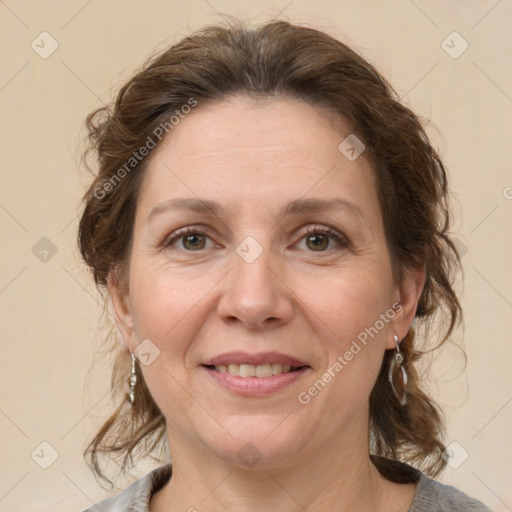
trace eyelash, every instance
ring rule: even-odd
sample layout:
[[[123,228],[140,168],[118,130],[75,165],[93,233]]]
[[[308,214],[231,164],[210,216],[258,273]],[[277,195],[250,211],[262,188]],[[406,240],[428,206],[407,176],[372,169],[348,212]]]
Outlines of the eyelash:
[[[306,232],[302,235],[301,240],[312,235],[326,235],[333,239],[339,246],[346,248],[350,246],[350,243],[346,237],[332,228],[312,226],[308,228]],[[170,237],[166,238],[162,244],[162,249],[167,249],[171,247],[173,243],[189,235],[199,235],[208,237],[208,234],[196,228],[188,227],[174,233],[170,239]],[[328,252],[330,249],[319,251],[309,251],[312,252]],[[187,252],[200,252],[200,250],[194,251],[183,249]]]

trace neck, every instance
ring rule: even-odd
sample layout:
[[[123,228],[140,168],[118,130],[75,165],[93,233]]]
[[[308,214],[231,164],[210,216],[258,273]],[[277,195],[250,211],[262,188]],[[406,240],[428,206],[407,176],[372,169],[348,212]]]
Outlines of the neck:
[[[200,454],[197,449],[173,449],[173,473],[170,482],[159,492],[155,494],[151,502],[151,512],[168,512],[172,510],[180,510],[208,512],[227,511],[248,512],[267,510],[279,510],[285,512],[294,512],[298,510],[367,512],[386,509],[383,502],[388,502],[386,481],[370,461],[367,443],[358,436],[350,438],[336,446],[316,447],[292,461],[262,469],[246,469],[227,463],[212,455]],[[169,446],[185,446],[180,443],[173,443]]]

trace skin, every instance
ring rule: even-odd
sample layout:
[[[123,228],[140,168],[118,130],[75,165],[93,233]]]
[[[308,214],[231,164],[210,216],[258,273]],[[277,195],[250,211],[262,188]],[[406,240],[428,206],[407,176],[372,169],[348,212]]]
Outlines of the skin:
[[[368,401],[386,349],[395,349],[394,334],[402,341],[409,329],[425,279],[422,272],[409,273],[402,283],[394,283],[372,169],[364,154],[350,162],[337,148],[351,130],[341,133],[318,111],[304,102],[287,98],[264,100],[235,97],[197,107],[176,126],[151,157],[138,200],[126,287],[120,286],[112,273],[109,288],[117,324],[131,353],[146,338],[161,352],[149,366],[140,365],[150,391],[167,420],[167,433],[173,465],[173,479],[151,499],[151,512],[195,509],[202,511],[310,510],[407,511],[414,497],[415,484],[395,484],[382,477],[368,459]],[[295,383],[271,395],[263,397],[241,397],[217,384],[201,365],[206,359],[230,351],[279,351],[297,358],[311,366]],[[402,307],[367,344],[307,405],[296,399],[324,374],[365,328],[374,324],[396,302]],[[289,216],[277,214],[290,201],[306,198],[340,198],[358,207],[359,215],[350,208]],[[174,198],[214,200],[224,208],[215,215],[178,209],[150,215],[154,207]],[[250,264],[237,254],[236,248],[248,236],[255,238],[263,252]],[[305,235],[307,228],[332,228],[348,239],[348,246],[318,232],[312,241]],[[236,453],[250,441],[261,459],[249,469]],[[188,225],[206,234],[191,240],[172,234]]]

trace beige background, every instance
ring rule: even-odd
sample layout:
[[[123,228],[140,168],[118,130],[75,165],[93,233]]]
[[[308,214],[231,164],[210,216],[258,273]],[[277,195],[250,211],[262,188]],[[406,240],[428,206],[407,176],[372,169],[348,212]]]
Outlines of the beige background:
[[[450,346],[436,354],[430,378],[437,384],[431,388],[448,415],[448,442],[457,441],[453,461],[462,464],[456,469],[448,467],[441,478],[500,511],[512,510],[511,471],[512,384],[510,367],[512,352],[512,252],[511,231],[512,209],[511,138],[512,90],[512,0],[459,1],[394,0],[390,1],[277,0],[251,3],[233,0],[150,1],[146,2],[111,0],[40,1],[0,0],[0,33],[3,62],[0,71],[0,101],[2,116],[0,215],[2,234],[0,293],[2,326],[0,416],[1,446],[0,511],[80,511],[106,495],[86,468],[81,455],[86,441],[110,407],[108,392],[109,373],[105,364],[95,365],[86,380],[96,349],[101,341],[98,294],[79,261],[75,244],[79,200],[88,178],[78,170],[82,125],[87,112],[111,99],[111,94],[154,49],[228,13],[261,22],[278,16],[293,22],[304,22],[323,29],[350,44],[381,69],[408,105],[431,120],[431,133],[449,169],[454,194],[459,246],[466,252],[463,261],[466,278],[463,301],[467,324],[463,338],[469,359],[465,373],[460,353]],[[455,30],[470,46],[457,58],[452,58],[441,44]],[[463,49],[464,40],[452,35],[443,45],[453,53]],[[57,51],[43,59],[30,45],[43,54],[52,48],[46,30],[58,44]],[[47,470],[38,465],[51,462],[52,448],[59,456]],[[150,468],[140,466],[135,478]]]

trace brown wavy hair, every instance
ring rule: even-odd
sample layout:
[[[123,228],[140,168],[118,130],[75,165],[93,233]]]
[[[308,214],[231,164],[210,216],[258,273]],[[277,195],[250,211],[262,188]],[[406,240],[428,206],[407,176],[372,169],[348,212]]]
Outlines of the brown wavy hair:
[[[442,318],[437,347],[448,340],[462,317],[460,304],[452,286],[460,264],[459,255],[449,236],[450,218],[446,170],[424,131],[424,122],[401,102],[397,94],[372,65],[345,44],[323,32],[283,21],[274,21],[252,29],[235,20],[204,28],[152,56],[120,90],[113,104],[95,110],[87,117],[88,149],[84,155],[85,164],[91,151],[96,157],[97,172],[83,199],[84,209],[79,223],[78,242],[81,253],[101,292],[105,292],[111,274],[125,287],[138,193],[151,154],[139,161],[132,160],[134,153],[165,126],[170,129],[169,119],[193,100],[198,105],[239,94],[255,98],[288,96],[299,99],[334,118],[345,121],[366,146],[365,154],[375,170],[379,200],[395,279],[398,283],[409,269],[426,269],[426,280],[415,315],[415,324],[401,344],[408,376],[407,405],[401,406],[393,395],[387,375],[393,351],[387,349],[370,401],[370,436],[372,453],[410,463],[433,477],[445,466],[443,438],[444,426],[441,410],[421,387],[414,364],[431,349],[433,317]],[[133,408],[126,399],[130,360],[129,351],[117,349],[111,386],[119,405],[87,447],[84,454],[95,475],[110,482],[100,466],[99,455],[108,455],[111,460],[120,460],[123,473],[136,457],[154,455],[158,448],[165,449],[165,418],[154,401],[140,374]],[[417,339],[419,329],[422,333],[422,343]]]

